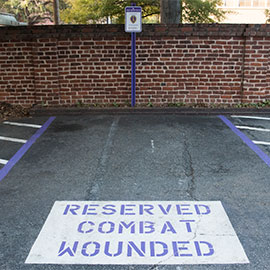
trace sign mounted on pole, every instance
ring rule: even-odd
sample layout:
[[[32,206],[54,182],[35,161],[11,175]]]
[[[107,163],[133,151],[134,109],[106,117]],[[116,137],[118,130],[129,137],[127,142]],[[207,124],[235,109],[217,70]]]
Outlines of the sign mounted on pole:
[[[142,8],[138,6],[137,7],[135,3],[132,3],[132,6],[129,6],[125,8],[125,31],[129,33],[131,33],[131,106],[134,107],[136,103],[136,33],[142,31]]]
[[[134,33],[143,31],[142,30],[142,8],[138,6],[129,6],[125,8],[125,32]]]

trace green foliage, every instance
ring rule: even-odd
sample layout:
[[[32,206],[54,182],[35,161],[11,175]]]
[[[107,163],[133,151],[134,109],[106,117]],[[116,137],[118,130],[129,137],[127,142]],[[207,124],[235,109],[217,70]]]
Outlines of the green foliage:
[[[77,23],[81,24],[94,23],[105,23],[109,20],[113,23],[124,23],[124,11],[126,6],[131,5],[132,0],[60,0],[60,8],[61,20],[67,23]],[[0,0],[0,9],[3,11],[15,14],[19,21],[27,21],[29,25],[40,23],[46,20],[53,21],[53,0]],[[182,0],[182,23],[209,23],[220,22],[224,18],[225,12],[217,7],[220,3],[221,0]],[[142,7],[143,15],[142,13],[144,23],[156,23],[159,21],[160,7],[160,0],[134,0],[138,6]],[[268,13],[268,21],[270,21],[269,12]]]
[[[257,103],[241,103],[236,105],[237,108],[257,108],[257,109],[266,107],[270,107],[270,100],[264,100],[266,101],[262,101]]]
[[[126,1],[124,0],[67,0],[69,7],[65,10],[61,12],[61,18],[67,23],[79,23],[83,24],[90,23],[104,23],[110,18],[113,23],[124,23],[125,18],[125,7],[131,5],[131,0]],[[143,18],[155,14],[159,14],[159,1],[155,0],[137,0],[136,3],[137,5],[142,7],[143,11]]]
[[[29,25],[36,24],[48,19],[51,20],[52,16],[51,17],[52,10],[51,6],[52,2],[48,0],[7,0],[4,6],[7,11],[16,15],[17,19],[20,21],[27,21]]]
[[[159,12],[159,0],[139,0],[135,1],[129,0],[102,0],[98,7],[100,18],[109,18],[111,19],[113,23],[121,23],[123,24],[125,20],[125,7],[131,5],[131,2],[136,2],[136,5],[142,7],[142,16],[143,18],[148,17],[154,14],[158,14]]]
[[[66,0],[69,7],[61,13],[61,18],[67,23],[79,23],[83,24],[90,23],[106,23],[109,17],[112,23],[124,23],[124,13],[125,7],[131,4],[132,0]],[[221,4],[221,0],[183,0],[182,5],[182,21],[185,23],[209,23],[220,22],[224,17],[226,12],[216,7]],[[148,22],[153,23],[158,22],[160,11],[160,0],[134,0],[138,6],[142,6],[142,14],[144,23]]]
[[[226,11],[220,10],[222,9],[217,8],[217,6],[222,4],[222,0],[184,0],[182,4],[182,18],[183,22],[188,23],[210,23],[221,22],[225,17]]]
[[[85,24],[90,22],[94,23],[101,18],[102,18],[102,15],[100,11],[100,8],[102,0],[67,0],[67,4],[68,8],[62,11],[61,12],[61,18],[64,22],[69,23],[74,23]]]
[[[8,12],[8,10],[6,6],[5,7],[7,0],[0,0],[0,12],[4,12],[4,13]]]
[[[48,20],[52,22],[53,22],[53,0],[11,0],[3,1],[5,0],[0,0],[0,9],[6,12],[7,12],[11,13],[15,15],[18,21],[24,21],[26,22],[30,25],[41,23]],[[60,9],[63,9],[67,7],[65,0],[61,0],[59,1]]]
[[[168,103],[168,105],[166,106],[171,107],[181,107],[185,106],[185,103],[181,102],[176,102],[178,103]]]
[[[270,10],[268,9],[265,10],[266,22],[265,21],[266,24],[270,23]]]

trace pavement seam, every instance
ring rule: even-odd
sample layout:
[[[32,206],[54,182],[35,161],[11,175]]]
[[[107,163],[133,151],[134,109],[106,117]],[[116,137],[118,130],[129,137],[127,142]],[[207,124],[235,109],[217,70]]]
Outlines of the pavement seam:
[[[187,192],[191,199],[196,201],[195,195],[194,195],[196,187],[195,183],[195,179],[193,162],[189,147],[188,141],[186,134],[184,134],[184,149],[183,153],[184,159],[186,163],[185,170],[185,174],[188,180],[188,185]]]
[[[95,197],[96,200],[98,200],[98,196],[97,195],[99,191],[100,187],[100,182],[102,182],[102,180],[106,173],[106,169],[107,163],[109,156],[109,152],[111,151],[112,145],[112,141],[114,137],[115,133],[117,129],[120,118],[118,115],[116,118],[115,116],[111,125],[106,141],[105,145],[104,145],[102,153],[98,163],[97,170],[94,178],[95,184],[90,187],[90,188],[86,190],[86,200],[88,200],[91,196],[91,201]]]

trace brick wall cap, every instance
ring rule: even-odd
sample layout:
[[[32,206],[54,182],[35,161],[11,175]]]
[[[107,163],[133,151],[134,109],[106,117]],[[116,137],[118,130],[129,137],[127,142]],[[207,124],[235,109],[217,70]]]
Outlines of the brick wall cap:
[[[0,28],[0,42],[9,41],[25,41],[46,38],[64,39],[71,38],[101,38],[130,38],[130,34],[124,32],[124,25],[103,25],[98,24],[94,25],[60,25],[56,26],[52,25],[33,26],[3,27]],[[185,37],[189,36],[196,37],[203,37],[207,36],[212,37],[247,36],[270,37],[270,25],[262,24],[184,24],[169,25],[159,24],[143,24],[143,32],[136,34],[140,37],[160,38],[161,37]]]

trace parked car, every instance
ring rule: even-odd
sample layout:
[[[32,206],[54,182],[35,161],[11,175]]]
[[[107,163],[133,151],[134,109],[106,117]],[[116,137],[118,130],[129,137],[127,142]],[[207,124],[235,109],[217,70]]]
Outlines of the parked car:
[[[6,13],[0,12],[0,26],[23,26],[27,25],[27,23],[19,22],[18,22],[13,14]]]

